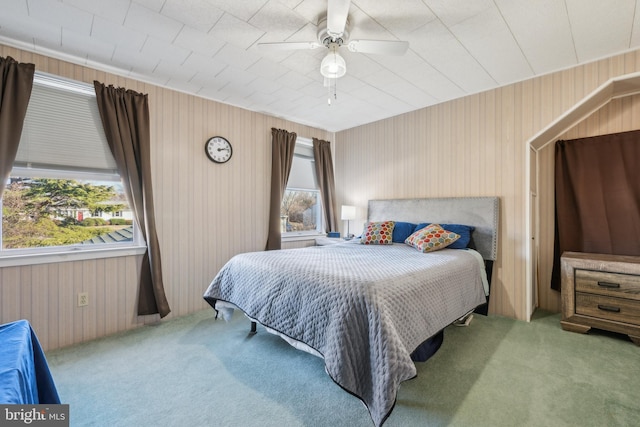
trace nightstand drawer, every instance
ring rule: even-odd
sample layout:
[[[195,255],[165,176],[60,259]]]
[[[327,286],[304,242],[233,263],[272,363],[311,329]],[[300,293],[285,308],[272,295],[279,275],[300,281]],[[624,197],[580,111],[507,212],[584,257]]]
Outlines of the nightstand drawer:
[[[561,256],[562,280],[562,315],[561,324],[563,329],[584,334],[592,328],[602,329],[627,335],[636,345],[640,346],[640,256],[636,256],[566,252]]]
[[[627,274],[599,271],[575,269],[575,288],[576,292],[584,292],[607,296],[631,299],[640,301],[640,276]]]
[[[640,325],[640,301],[634,301],[626,299],[616,298],[586,293],[576,292],[575,307],[575,311],[577,314],[636,325]]]

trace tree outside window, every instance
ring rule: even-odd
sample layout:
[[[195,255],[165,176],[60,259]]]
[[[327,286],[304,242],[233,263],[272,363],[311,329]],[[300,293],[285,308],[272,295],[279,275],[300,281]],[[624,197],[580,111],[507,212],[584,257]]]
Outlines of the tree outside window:
[[[281,206],[281,214],[283,218],[283,223],[287,230],[281,230],[285,232],[316,231],[318,229],[319,195],[319,191],[299,190],[287,189],[284,194]]]
[[[86,243],[98,237],[132,226],[132,215],[129,220],[120,217],[115,219],[115,213],[128,211],[128,204],[119,183],[109,183],[68,179],[35,178],[31,177],[12,177],[3,194],[2,205],[2,249],[14,249],[72,245]],[[109,241],[109,239],[99,239],[98,241]]]

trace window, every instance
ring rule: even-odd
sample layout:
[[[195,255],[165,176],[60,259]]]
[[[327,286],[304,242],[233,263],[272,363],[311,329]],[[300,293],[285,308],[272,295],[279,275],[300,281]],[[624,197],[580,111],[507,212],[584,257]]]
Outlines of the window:
[[[308,139],[298,137],[296,143],[292,165],[286,190],[284,194],[281,206],[281,232],[284,237],[321,233],[323,229],[322,219],[321,196],[317,182],[314,161],[312,141]]]
[[[115,163],[104,134],[93,87],[87,84],[70,81],[36,72],[34,83],[16,159],[1,202],[0,258],[47,253],[81,252],[98,249],[108,249],[138,246],[140,241]]]

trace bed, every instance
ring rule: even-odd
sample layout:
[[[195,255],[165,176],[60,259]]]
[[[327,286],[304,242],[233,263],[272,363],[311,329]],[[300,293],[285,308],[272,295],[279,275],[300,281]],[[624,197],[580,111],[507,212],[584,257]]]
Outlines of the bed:
[[[278,334],[295,347],[323,358],[326,372],[340,387],[359,398],[367,406],[374,425],[381,426],[393,410],[400,383],[416,376],[415,358],[418,353],[424,360],[436,351],[442,339],[443,328],[487,303],[492,264],[497,254],[499,199],[492,197],[373,200],[368,203],[368,224],[392,220],[397,224],[421,226],[428,224],[460,224],[472,227],[469,244],[463,249],[446,248],[425,254],[402,242],[385,245],[364,245],[358,239],[328,246],[239,254],[226,263],[207,288],[203,298],[227,320],[235,310],[241,310],[251,321],[260,323],[270,332]]]

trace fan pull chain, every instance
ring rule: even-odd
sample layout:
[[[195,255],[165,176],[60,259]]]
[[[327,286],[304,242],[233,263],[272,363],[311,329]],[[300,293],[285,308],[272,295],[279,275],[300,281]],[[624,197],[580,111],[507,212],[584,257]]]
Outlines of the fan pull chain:
[[[327,83],[328,89],[328,106],[331,106],[331,84],[333,80],[333,97],[336,101],[337,99],[337,78],[333,78],[331,79],[327,79],[328,81],[328,85]]]

